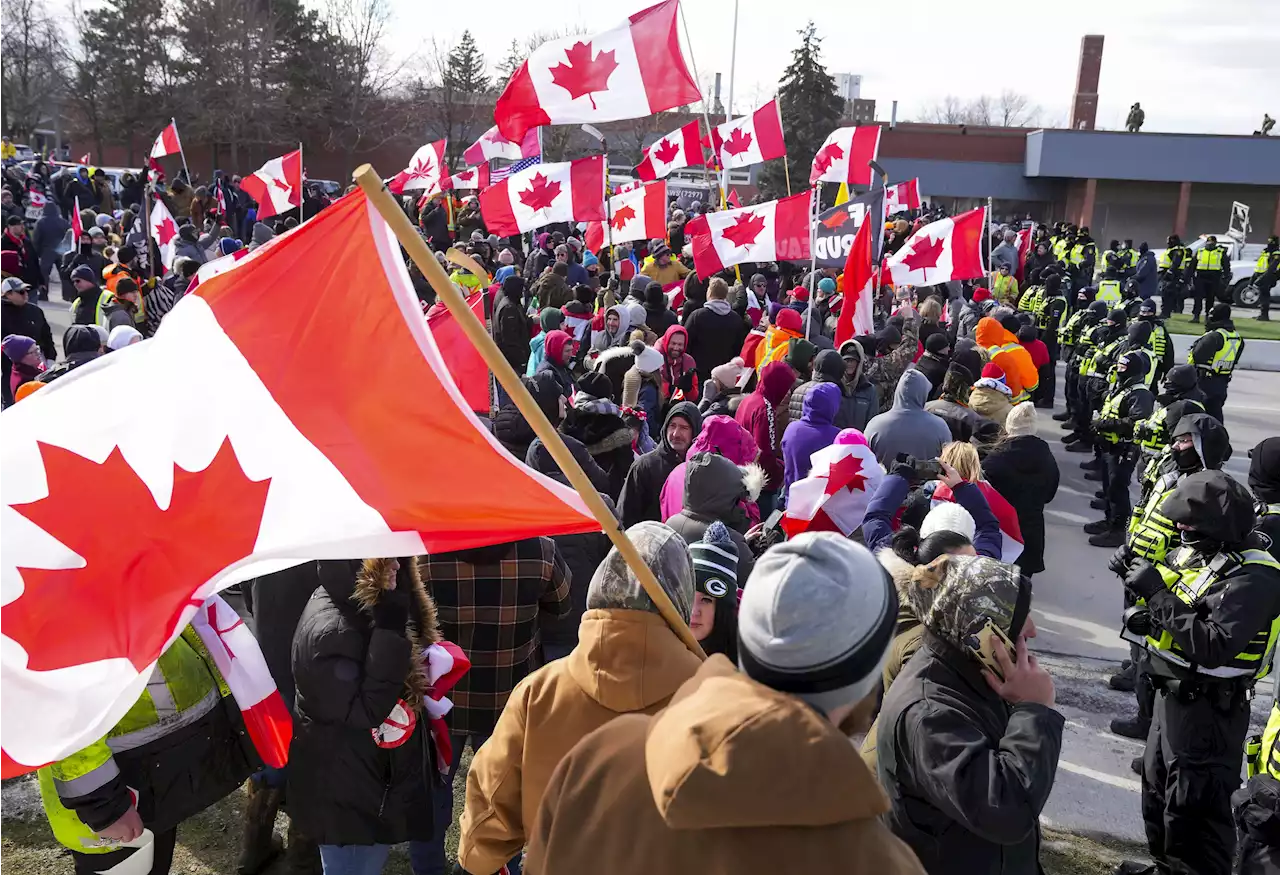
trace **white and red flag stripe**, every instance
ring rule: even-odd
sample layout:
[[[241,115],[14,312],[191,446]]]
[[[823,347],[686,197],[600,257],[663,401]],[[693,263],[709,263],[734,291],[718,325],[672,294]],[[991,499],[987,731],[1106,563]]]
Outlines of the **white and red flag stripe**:
[[[897,252],[886,260],[885,267],[895,285],[929,285],[956,280],[972,279],[985,275],[981,246],[986,223],[986,209],[984,207],[925,225],[915,232]]]
[[[863,220],[859,226],[847,257],[843,275],[843,298],[834,340],[837,350],[846,341],[856,336],[874,334],[874,285],[877,271],[874,252],[875,240],[880,230],[879,222]],[[875,209],[874,195],[869,208]]]
[[[886,217],[905,211],[912,211],[921,209],[921,200],[919,190],[919,180],[917,178],[885,187],[885,213]]]
[[[91,153],[86,153],[79,158],[78,163],[86,165],[92,163],[91,158]]]
[[[615,28],[583,37],[570,37],[545,42],[515,71],[496,103],[494,116],[497,127],[509,140],[520,141],[528,129],[544,125],[605,122],[646,116],[701,100],[700,91],[683,57],[677,32],[678,0],[667,0],[636,13]]]
[[[182,148],[178,134],[175,121],[171,121],[157,137],[149,154],[150,158],[158,158],[181,152]]]
[[[491,160],[500,158],[514,161],[542,154],[537,128],[530,128],[519,141],[508,140],[495,126],[489,129],[474,143],[465,150],[462,157],[468,165],[480,165]]]
[[[500,182],[481,191],[480,202],[483,220],[489,232],[502,237],[523,233],[554,222],[600,221],[605,219],[604,193],[605,167],[603,155],[568,162],[537,165],[510,176]]]
[[[449,177],[447,189],[460,190],[481,190],[490,186],[490,169],[487,162],[475,167],[468,167]]]
[[[388,182],[388,189],[394,194],[399,195],[406,191],[419,191],[426,195],[432,195],[443,190],[446,140],[440,140],[424,145],[418,149],[412,157],[407,167]]]
[[[978,481],[976,484],[986,500],[1000,527],[1002,539],[1002,550],[1001,561],[1008,563],[1016,562],[1024,548],[1024,540],[1016,511],[1008,501],[986,481]],[[955,501],[954,495],[949,487],[942,483],[938,483],[933,493],[931,506],[936,506],[943,501]]]
[[[165,270],[172,270],[179,234],[177,225],[172,215],[161,199],[156,197],[150,211],[150,235],[156,242],[161,264]]]
[[[786,150],[778,102],[775,98],[750,114],[716,126],[711,132],[711,140],[722,169],[738,168],[785,156]]]
[[[73,234],[73,245],[78,246],[81,238],[84,234],[84,228],[78,196],[74,197],[74,207],[72,216],[70,222]]]
[[[302,168],[301,149],[269,161],[253,174],[243,178],[241,188],[258,203],[257,219],[260,220],[302,206]]]
[[[603,246],[632,241],[662,238],[666,234],[667,184],[664,179],[646,184],[642,187],[611,197],[609,201],[609,233],[606,234],[605,222],[590,222],[585,233],[584,242],[589,251],[598,252]]]
[[[663,178],[676,169],[694,166],[703,166],[705,162],[700,143],[699,124],[696,119],[676,130],[665,135],[652,145],[644,149],[642,161],[635,167],[635,173],[640,180],[648,181]]]
[[[157,659],[210,595],[234,583],[314,559],[415,556],[531,537],[599,530],[576,492],[532,471],[508,454],[472,413],[450,374],[421,311],[397,240],[358,189],[299,227],[206,278],[177,303],[153,338],[78,369],[2,416],[0,448],[0,709],[4,778],[61,759],[103,737],[136,702]],[[359,307],[350,307],[352,288],[361,290]],[[448,463],[423,465],[423,452]]]
[[[815,155],[811,170],[810,185],[819,181],[862,185],[869,185],[871,180],[871,170],[867,162],[877,157],[881,128],[877,125],[839,128],[831,133]]]
[[[694,260],[699,277],[706,278],[730,266],[745,262],[767,262],[789,260],[808,260],[810,256],[810,224],[812,217],[811,191],[794,196],[738,209],[721,211],[699,217],[686,225],[686,236],[691,238]]]
[[[862,523],[870,501],[884,476],[884,471],[860,431],[847,428],[839,434],[833,444],[814,453],[810,458],[811,468],[808,477],[792,483],[788,493],[787,508],[781,523],[789,538],[806,531],[824,531],[839,532],[847,537]]]
[[[1033,228],[1020,229],[1017,233],[1018,259],[1018,264],[1015,275],[1020,284],[1024,283],[1026,261],[1033,247],[1032,242]]]

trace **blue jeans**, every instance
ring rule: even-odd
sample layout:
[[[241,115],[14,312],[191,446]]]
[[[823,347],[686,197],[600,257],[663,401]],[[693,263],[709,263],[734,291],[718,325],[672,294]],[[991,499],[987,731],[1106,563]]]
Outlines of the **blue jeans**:
[[[412,872],[416,875],[446,875],[450,870],[446,860],[445,844],[446,834],[453,821],[453,784],[465,745],[470,738],[473,750],[477,750],[488,740],[488,736],[457,734],[450,735],[453,752],[453,761],[444,784],[433,783],[432,790],[434,802],[434,834],[432,840],[427,842],[419,841],[409,843],[409,853]],[[510,875],[520,875],[520,857],[516,856],[508,865]]]
[[[388,857],[390,846],[385,844],[365,845],[325,845],[319,845],[324,875],[380,875]]]

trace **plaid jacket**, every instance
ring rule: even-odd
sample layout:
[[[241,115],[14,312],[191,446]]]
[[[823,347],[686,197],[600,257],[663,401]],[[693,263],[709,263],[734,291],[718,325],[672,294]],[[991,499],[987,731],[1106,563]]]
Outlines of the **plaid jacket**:
[[[515,685],[540,665],[539,611],[560,619],[572,611],[570,591],[571,574],[554,541],[544,536],[511,543],[503,559],[487,564],[473,564],[459,559],[457,554],[427,555],[420,560],[423,579],[437,607],[441,636],[459,646],[469,657],[473,666],[448,695],[455,705],[446,719],[453,734],[491,735],[497,719]]]

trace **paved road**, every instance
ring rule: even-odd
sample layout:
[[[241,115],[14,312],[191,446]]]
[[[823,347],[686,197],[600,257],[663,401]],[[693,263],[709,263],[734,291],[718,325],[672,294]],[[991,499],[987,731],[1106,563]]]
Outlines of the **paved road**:
[[[1038,633],[1034,646],[1057,681],[1059,709],[1068,717],[1063,751],[1053,794],[1044,813],[1044,821],[1067,831],[1145,844],[1139,805],[1140,784],[1128,765],[1142,750],[1142,744],[1109,733],[1110,718],[1136,712],[1132,696],[1108,690],[1104,681],[1128,653],[1128,646],[1117,637],[1123,597],[1118,579],[1104,568],[1111,551],[1089,546],[1081,525],[1101,516],[1088,506],[1097,484],[1085,480],[1078,463],[1088,456],[1064,452],[1059,424],[1042,415],[1039,434],[1048,441],[1060,466],[1061,482],[1058,496],[1046,510],[1046,572],[1035,577],[1033,603]],[[1280,396],[1274,390],[1276,375],[1263,372],[1239,372],[1234,379],[1224,414],[1235,452],[1224,468],[1244,483],[1248,467],[1247,451],[1263,438],[1280,432]],[[1266,694],[1255,700],[1254,719],[1260,730],[1270,706],[1269,685]]]

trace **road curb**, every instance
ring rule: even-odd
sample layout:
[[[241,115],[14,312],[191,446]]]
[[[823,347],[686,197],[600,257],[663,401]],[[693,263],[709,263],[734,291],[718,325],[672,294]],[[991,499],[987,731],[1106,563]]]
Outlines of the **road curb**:
[[[1246,338],[1243,353],[1237,365],[1237,369],[1259,371],[1280,371],[1280,341],[1272,340],[1250,339]],[[1175,349],[1175,361],[1185,362],[1190,348],[1201,335],[1180,334],[1170,333]]]

